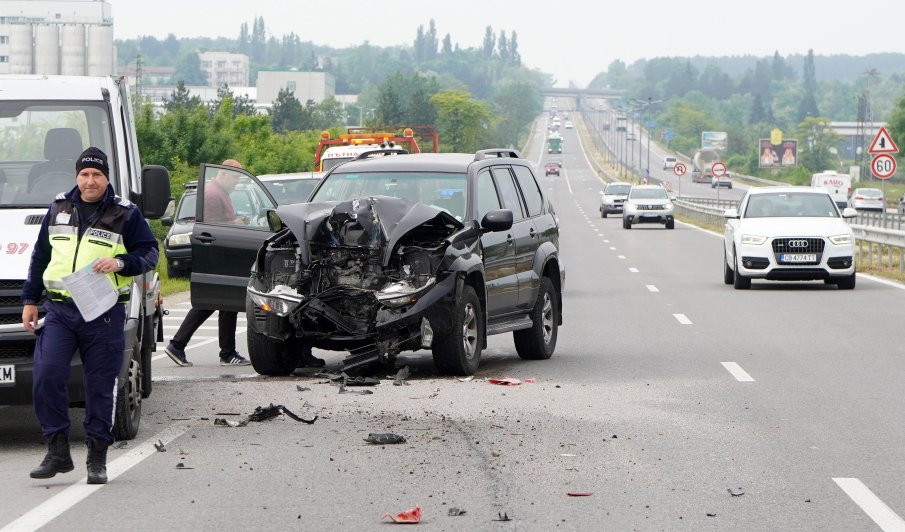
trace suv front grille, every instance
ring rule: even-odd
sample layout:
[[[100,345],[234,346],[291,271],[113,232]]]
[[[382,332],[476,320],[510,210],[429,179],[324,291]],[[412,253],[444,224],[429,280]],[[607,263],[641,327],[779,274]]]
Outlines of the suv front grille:
[[[639,210],[665,210],[666,206],[661,204],[655,205],[639,204],[638,207]]]
[[[792,264],[792,262],[780,260],[783,254],[813,254],[817,258],[813,261],[795,261],[794,264],[799,265],[815,265],[820,264],[825,245],[824,238],[806,237],[784,237],[782,238],[775,238],[772,242],[772,246],[777,264]]]

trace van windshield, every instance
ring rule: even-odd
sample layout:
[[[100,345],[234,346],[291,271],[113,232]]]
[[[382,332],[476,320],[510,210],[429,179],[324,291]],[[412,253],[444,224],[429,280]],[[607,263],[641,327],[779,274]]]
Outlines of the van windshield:
[[[47,208],[57,193],[70,191],[76,185],[75,159],[89,146],[97,147],[107,154],[111,173],[110,180],[116,188],[115,171],[117,167],[111,139],[111,122],[106,106],[99,102],[0,101],[0,206],[8,208]]]

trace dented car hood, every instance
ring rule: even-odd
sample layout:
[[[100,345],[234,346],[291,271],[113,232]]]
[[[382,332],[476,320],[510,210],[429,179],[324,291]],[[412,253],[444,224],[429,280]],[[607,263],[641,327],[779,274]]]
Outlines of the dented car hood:
[[[465,226],[446,211],[420,203],[411,203],[404,199],[386,196],[374,196],[341,202],[323,202],[280,205],[276,211],[282,221],[300,242],[310,242],[339,247],[382,248],[382,265],[387,266],[397,243],[410,233],[425,226],[434,234],[442,234],[444,239]],[[303,244],[298,251],[303,264],[310,264],[309,247]]]

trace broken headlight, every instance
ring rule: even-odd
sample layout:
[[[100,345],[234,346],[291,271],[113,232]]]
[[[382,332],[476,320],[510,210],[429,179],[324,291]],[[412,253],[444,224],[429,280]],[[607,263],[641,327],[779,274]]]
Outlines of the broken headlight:
[[[268,293],[255,291],[254,289],[248,287],[248,292],[254,302],[258,307],[267,312],[271,312],[281,317],[285,317],[294,311],[302,302],[304,297],[293,289],[285,285],[278,285]]]
[[[432,277],[420,287],[415,287],[410,281],[406,280],[391,283],[375,294],[380,303],[388,307],[399,307],[412,304],[435,283],[435,279]]]

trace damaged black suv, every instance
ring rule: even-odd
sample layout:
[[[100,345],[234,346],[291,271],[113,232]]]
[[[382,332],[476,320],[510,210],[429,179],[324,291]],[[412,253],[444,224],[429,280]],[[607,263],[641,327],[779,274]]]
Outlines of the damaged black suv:
[[[243,298],[247,315],[249,354],[255,371],[268,375],[288,375],[296,368],[303,345],[348,352],[344,369],[391,364],[400,352],[430,348],[439,372],[465,375],[475,373],[488,335],[512,332],[519,357],[544,360],[553,355],[560,323],[564,270],[558,251],[558,222],[534,175],[531,164],[513,150],[483,150],[473,154],[417,154],[364,158],[343,164],[326,175],[307,203],[281,206],[240,228],[245,234],[270,230],[254,257],[249,280],[246,264],[247,297]],[[193,305],[209,308],[238,309],[234,280],[227,280],[220,271],[248,254],[234,228],[218,228],[203,221],[195,227],[196,249],[218,258],[203,260],[193,274]],[[221,238],[236,254],[217,245]],[[208,175],[225,167],[208,166]]]

